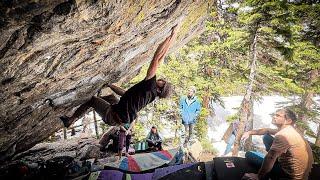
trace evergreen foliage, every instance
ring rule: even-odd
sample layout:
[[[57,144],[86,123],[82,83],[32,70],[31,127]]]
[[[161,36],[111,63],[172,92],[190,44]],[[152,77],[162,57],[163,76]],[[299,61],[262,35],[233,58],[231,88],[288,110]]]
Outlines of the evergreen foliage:
[[[173,96],[168,100],[155,103],[147,107],[148,111],[153,109],[154,115],[150,123],[165,127],[165,122],[161,121],[161,118],[169,120],[173,124],[172,132],[176,134],[177,130],[181,128],[181,120],[179,113],[178,103],[181,96],[186,94],[189,86],[194,85],[198,90],[197,95],[201,101],[203,108],[196,127],[198,139],[207,143],[207,118],[212,110],[209,104],[213,101],[223,103],[219,97],[224,96],[240,95],[249,96],[248,104],[258,100],[264,95],[278,95],[300,97],[287,105],[294,109],[301,120],[298,124],[303,130],[307,130],[307,134],[317,138],[320,145],[320,133],[313,133],[308,126],[308,120],[320,124],[320,111],[319,104],[312,99],[320,93],[320,17],[320,4],[309,1],[274,1],[248,0],[238,1],[230,0],[228,1],[218,1],[212,11],[206,25],[206,31],[200,36],[176,53],[166,58],[164,63],[158,71],[157,76],[162,77],[173,83],[175,87]],[[128,86],[131,86],[144,78],[147,66],[144,66],[139,75],[130,82]],[[241,109],[248,106],[252,112],[252,107],[243,102],[236,117],[241,118]],[[141,131],[145,125],[139,124],[136,131]],[[250,121],[248,112],[243,121]],[[249,86],[253,90],[248,94]],[[256,55],[256,63],[252,61]]]

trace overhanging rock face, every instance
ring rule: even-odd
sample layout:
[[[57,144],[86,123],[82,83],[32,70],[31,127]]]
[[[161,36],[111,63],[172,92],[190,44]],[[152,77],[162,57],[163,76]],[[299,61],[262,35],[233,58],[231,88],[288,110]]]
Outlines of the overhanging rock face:
[[[58,0],[54,1],[44,0],[26,0],[21,2],[13,1],[0,1],[0,8],[0,102],[0,159],[3,160],[17,153],[28,149],[37,143],[45,139],[63,126],[59,121],[59,116],[72,113],[75,107],[86,101],[100,89],[103,84],[124,81],[133,75],[140,67],[151,59],[158,44],[168,36],[172,27],[180,21],[181,25],[177,39],[171,50],[181,46],[188,42],[193,36],[198,34],[203,30],[205,18],[211,5],[205,0],[142,0],[138,1],[126,0],[100,0]],[[45,100],[52,99],[56,107],[52,108]]]

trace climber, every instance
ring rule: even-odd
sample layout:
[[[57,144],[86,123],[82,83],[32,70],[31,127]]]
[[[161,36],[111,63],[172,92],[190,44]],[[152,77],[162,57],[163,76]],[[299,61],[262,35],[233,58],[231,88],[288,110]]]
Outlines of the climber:
[[[148,104],[155,100],[157,96],[160,98],[164,98],[168,97],[171,93],[172,88],[170,83],[163,79],[156,80],[156,72],[159,65],[164,58],[170,46],[174,40],[178,29],[178,24],[172,28],[171,34],[159,45],[149,66],[145,79],[135,85],[126,91],[112,84],[108,85],[115,93],[121,96],[121,97],[118,103],[110,103],[110,101],[102,98],[93,96],[90,100],[80,106],[71,117],[63,116],[59,118],[63,121],[65,127],[69,127],[74,121],[80,117],[91,107],[102,117],[102,119],[106,124],[114,126],[115,125],[121,125],[125,123],[130,123],[135,120],[139,111]]]

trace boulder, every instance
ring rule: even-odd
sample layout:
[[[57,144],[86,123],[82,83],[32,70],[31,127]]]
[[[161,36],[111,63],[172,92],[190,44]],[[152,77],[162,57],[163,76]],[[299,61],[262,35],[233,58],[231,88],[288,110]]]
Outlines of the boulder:
[[[30,149],[21,153],[19,153],[12,158],[12,160],[16,160],[33,163],[42,162],[58,157],[67,156],[76,159],[81,160],[85,160],[94,158],[95,159],[100,158],[106,155],[100,151],[100,146],[95,138],[73,138],[75,139],[63,140],[55,142],[48,142],[40,143],[36,145]]]
[[[93,0],[32,0],[18,1],[0,1],[0,128],[0,160],[9,159],[18,153],[28,149],[47,138],[62,127],[59,116],[72,114],[77,107],[88,100],[100,90],[105,83],[116,83],[120,84],[129,80],[137,73],[142,66],[150,61],[157,47],[169,34],[172,27],[178,23],[182,24],[176,41],[171,48],[171,52],[182,46],[203,31],[206,15],[210,12],[211,2],[203,0],[143,0],[133,1],[103,0],[99,1]]]

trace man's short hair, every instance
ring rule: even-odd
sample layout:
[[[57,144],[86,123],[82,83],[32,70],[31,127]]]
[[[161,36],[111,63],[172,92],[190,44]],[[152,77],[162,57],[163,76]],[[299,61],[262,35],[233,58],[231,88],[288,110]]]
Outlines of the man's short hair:
[[[196,92],[196,87],[194,86],[190,86],[189,89],[191,89],[195,94]]]
[[[283,109],[285,113],[285,117],[288,119],[291,119],[293,122],[294,124],[297,120],[297,118],[295,113],[291,110],[287,108],[285,108]]]
[[[161,80],[165,82],[164,86],[161,88],[161,92],[158,94],[159,98],[166,98],[170,96],[172,92],[172,85],[171,83],[166,81],[167,80],[162,79]]]

